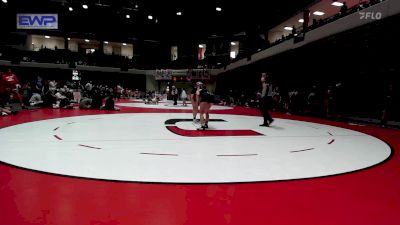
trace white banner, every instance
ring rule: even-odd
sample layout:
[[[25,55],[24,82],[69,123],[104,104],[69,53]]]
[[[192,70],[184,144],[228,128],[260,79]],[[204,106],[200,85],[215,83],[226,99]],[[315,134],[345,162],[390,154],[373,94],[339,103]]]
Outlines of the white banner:
[[[187,75],[188,79],[193,80],[208,80],[210,79],[211,71],[210,69],[190,69],[187,71]]]
[[[160,69],[162,70],[156,70],[155,77],[156,80],[171,80],[172,78],[172,70],[164,69]]]

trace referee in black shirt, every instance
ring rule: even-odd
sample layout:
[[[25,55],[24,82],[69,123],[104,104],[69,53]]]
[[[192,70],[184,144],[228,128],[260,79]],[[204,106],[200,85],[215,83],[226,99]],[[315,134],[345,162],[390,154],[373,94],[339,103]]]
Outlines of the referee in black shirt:
[[[267,78],[268,80],[268,77],[266,73],[262,73],[261,79],[262,89],[261,95],[260,110],[262,112],[264,120],[262,124],[260,126],[270,127],[268,126],[274,121],[271,116],[269,112],[272,102],[272,95],[271,97],[269,93],[272,93],[272,85],[268,83]]]

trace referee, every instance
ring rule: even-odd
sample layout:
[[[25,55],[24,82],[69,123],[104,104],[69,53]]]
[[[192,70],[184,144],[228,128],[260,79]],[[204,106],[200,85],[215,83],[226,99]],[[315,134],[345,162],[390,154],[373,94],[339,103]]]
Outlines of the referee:
[[[264,120],[262,124],[260,126],[270,127],[268,126],[274,121],[271,116],[269,112],[272,102],[272,85],[268,83],[268,77],[266,73],[262,73],[261,79],[262,89],[261,95],[260,110],[262,112]]]

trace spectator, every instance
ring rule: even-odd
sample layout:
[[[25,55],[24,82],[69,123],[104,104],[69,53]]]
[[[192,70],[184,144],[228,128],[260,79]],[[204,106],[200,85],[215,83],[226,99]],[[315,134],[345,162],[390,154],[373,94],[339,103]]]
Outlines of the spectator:
[[[228,100],[226,104],[233,106],[234,106],[235,103],[234,94],[233,90],[231,90],[229,91]]]
[[[296,27],[294,26],[292,26],[292,35],[294,36],[297,32]]]
[[[1,77],[2,78],[1,81],[0,92],[3,93],[7,91],[8,91],[19,88],[19,81],[16,75],[12,73],[11,69],[8,69],[7,72],[3,73]]]
[[[326,117],[330,117],[332,116],[333,108],[333,102],[334,98],[333,93],[332,86],[329,86],[326,90],[324,98],[324,107],[325,115]]]
[[[188,97],[186,92],[184,88],[183,88],[181,92],[181,97],[180,95],[182,102],[183,100],[183,106],[187,106],[186,102],[187,98]]]
[[[57,88],[57,82],[55,80],[51,80],[49,83],[49,90],[53,93],[55,93]]]
[[[66,95],[67,91],[65,88],[62,88],[58,90],[58,91],[55,95],[56,99],[56,103],[54,107],[55,108],[64,108],[62,109],[72,108],[71,102],[70,101]]]
[[[286,112],[286,114],[290,114],[289,111],[289,105],[290,101],[289,92],[287,91],[282,91],[281,94],[281,100],[282,106],[281,106],[284,112]]]
[[[296,103],[298,93],[299,93],[295,87],[291,92],[288,92],[288,102],[287,113],[290,114],[291,114],[298,111],[298,106],[297,101]]]
[[[93,93],[91,97],[92,101],[91,104],[91,108],[94,109],[100,109],[102,106],[102,98],[101,91],[100,89],[96,87],[97,88],[93,88]]]
[[[79,104],[79,108],[82,109],[89,109],[93,106],[91,106],[92,102],[92,99],[84,97],[85,98],[82,98]]]
[[[140,99],[140,93],[138,89],[137,88],[134,92],[134,98],[139,99]]]
[[[29,101],[31,107],[32,106],[39,106],[43,103],[41,95],[37,93],[34,93],[31,97]]]
[[[105,105],[101,107],[101,109],[106,110],[114,110],[119,111],[120,109],[116,107],[115,108],[114,96],[111,94],[110,93],[106,99],[105,104]]]
[[[115,89],[115,95],[118,99],[122,99],[121,98],[123,94],[123,90],[124,90],[122,86],[119,84],[118,84]]]
[[[11,108],[8,105],[7,107],[8,100],[7,95],[3,95],[2,97],[0,94],[0,116],[6,116],[12,114]]]
[[[279,87],[275,87],[271,94],[272,104],[271,103],[271,108],[274,112],[275,111],[280,109],[280,104],[279,106],[281,99]]]
[[[382,0],[370,0],[369,4],[370,2],[370,5],[373,5],[378,3]]]
[[[380,123],[382,127],[385,127],[389,119],[392,117],[394,105],[394,89],[392,84],[389,84],[386,89],[384,99],[384,103],[382,112],[381,117],[381,121]]]
[[[35,87],[34,88],[33,93],[42,94],[43,94],[43,80],[41,76],[37,76],[37,78],[34,83],[35,83]]]
[[[24,104],[27,105],[29,105],[29,99],[30,99],[32,95],[32,91],[30,83],[25,83],[27,84],[22,85],[22,95],[24,100]]]
[[[242,92],[239,97],[238,101],[238,105],[243,106],[246,104],[246,97],[244,93],[245,92]]]
[[[53,91],[55,92],[50,91],[49,87],[44,87],[44,93],[42,97],[43,102],[42,106],[45,107],[54,107],[56,104],[56,99],[55,95],[54,95],[57,90]]]
[[[85,90],[86,90],[89,95],[90,93],[91,92],[93,87],[92,82],[93,81],[89,81],[85,86]]]
[[[75,103],[80,103],[81,97],[82,99],[81,89],[81,85],[79,81],[76,81],[72,83],[72,87],[73,99]]]
[[[335,108],[334,107],[335,112],[334,112],[336,117],[338,118],[342,118],[343,116],[346,102],[347,101],[345,97],[343,84],[340,82],[336,84],[334,88],[334,104],[333,104]]]
[[[307,102],[309,113],[314,116],[316,116],[318,115],[320,110],[319,109],[320,102],[319,99],[319,95],[317,86],[314,85],[311,90],[307,97]]]
[[[12,99],[15,100],[21,104],[23,104],[23,97],[18,92],[21,87],[19,83],[19,81],[16,75],[12,73],[11,69],[8,69],[7,72],[3,73],[1,77],[0,91],[0,95],[3,95],[3,99],[9,99],[10,94],[14,94]]]
[[[319,25],[318,21],[316,21],[318,20],[314,18],[313,21],[312,26],[313,28],[317,28]]]
[[[345,3],[347,2],[343,2],[343,5],[340,10],[340,14],[343,16],[347,14],[348,8],[347,4]]]
[[[178,89],[174,86],[172,86],[171,93],[172,99],[174,102],[173,106],[174,105],[177,105],[178,95],[179,97],[178,93]]]

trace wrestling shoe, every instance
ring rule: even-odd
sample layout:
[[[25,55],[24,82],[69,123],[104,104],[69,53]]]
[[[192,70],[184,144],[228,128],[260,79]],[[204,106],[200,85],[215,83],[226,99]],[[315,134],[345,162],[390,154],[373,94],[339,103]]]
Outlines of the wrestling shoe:
[[[197,128],[197,130],[204,130],[202,131],[206,130],[206,127],[205,126],[201,126],[200,128]]]

